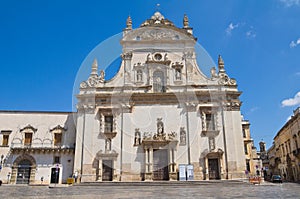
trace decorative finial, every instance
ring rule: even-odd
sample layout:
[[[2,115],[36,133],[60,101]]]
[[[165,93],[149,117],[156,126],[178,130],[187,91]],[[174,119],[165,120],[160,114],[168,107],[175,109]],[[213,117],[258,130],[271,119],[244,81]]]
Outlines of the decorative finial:
[[[218,64],[219,74],[220,72],[225,73],[224,64],[224,62],[221,56],[222,55],[219,55],[218,60]]]
[[[183,23],[183,27],[185,28],[189,28],[189,20],[186,14],[184,14]]]
[[[91,76],[98,76],[98,66],[97,59],[95,58],[92,64]]]
[[[131,15],[129,15],[126,21],[126,29],[130,29],[131,31],[132,27],[132,20],[130,16]]]

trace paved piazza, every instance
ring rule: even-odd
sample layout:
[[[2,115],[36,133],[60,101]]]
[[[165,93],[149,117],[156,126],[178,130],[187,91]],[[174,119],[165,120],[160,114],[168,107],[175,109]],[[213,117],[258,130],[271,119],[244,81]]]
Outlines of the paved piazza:
[[[118,198],[180,198],[300,198],[300,185],[295,183],[288,183],[278,184],[266,183],[259,185],[252,185],[246,182],[228,181],[224,181],[220,182],[192,182],[184,183],[178,182],[172,183],[162,183],[158,182],[150,183],[100,183],[84,185],[64,187],[49,188],[48,186],[35,186],[3,185],[0,188],[0,198],[79,198],[107,198],[111,199]]]

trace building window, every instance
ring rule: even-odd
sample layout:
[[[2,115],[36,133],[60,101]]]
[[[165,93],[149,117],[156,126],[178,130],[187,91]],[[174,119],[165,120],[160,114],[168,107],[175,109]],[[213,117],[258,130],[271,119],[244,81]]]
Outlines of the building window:
[[[212,130],[210,131],[216,130],[215,125],[215,115],[211,113],[207,113],[209,114],[206,114],[206,129],[208,130]]]
[[[60,133],[54,133],[54,145],[57,146],[61,145],[62,141],[62,134]]]
[[[156,92],[163,92],[167,91],[165,89],[165,84],[164,75],[162,71],[155,71],[153,74],[153,91]]]
[[[8,146],[8,145],[9,141],[8,143],[9,139],[9,134],[3,134],[2,146]]]
[[[60,164],[60,156],[54,156],[53,163],[56,164]]]
[[[249,173],[250,171],[251,173],[250,164],[249,160],[246,160],[246,169]]]
[[[181,80],[181,68],[176,68],[175,71],[175,80]]]
[[[247,144],[244,144],[244,150],[246,155],[248,155],[248,149]]]
[[[246,138],[246,131],[243,127],[242,131],[243,133],[243,137]]]
[[[137,82],[141,82],[143,79],[143,75],[142,70],[137,70],[137,74],[136,78]]]
[[[297,151],[298,147],[297,136],[295,135],[293,136],[295,144],[295,148]]]
[[[105,116],[105,122],[104,129],[106,133],[110,133],[113,132],[113,116]]]
[[[27,146],[31,146],[32,142],[32,133],[25,133],[25,138],[24,145]]]

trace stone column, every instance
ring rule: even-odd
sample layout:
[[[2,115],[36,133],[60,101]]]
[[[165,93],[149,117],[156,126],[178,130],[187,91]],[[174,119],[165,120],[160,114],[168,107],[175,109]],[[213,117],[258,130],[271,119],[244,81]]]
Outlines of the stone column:
[[[152,173],[153,171],[153,149],[154,148],[150,147],[149,152],[150,159],[149,163],[150,167],[150,171],[148,171]]]
[[[148,148],[145,147],[144,151],[145,149],[145,172],[148,173],[149,171],[149,166],[148,159],[149,161],[148,156]]]
[[[224,164],[222,156],[220,156],[220,170],[221,174],[220,172],[221,178],[222,180],[224,178],[225,180],[224,171],[225,173],[224,168],[223,164],[224,166]],[[224,176],[224,177],[223,178],[223,176]]]
[[[102,165],[102,159],[99,159],[98,172],[98,176],[97,180],[100,181],[102,181],[102,168],[103,170]]]
[[[167,149],[169,150],[169,172],[173,172],[173,159],[172,152],[172,148]]]
[[[176,156],[177,154],[176,149],[173,149],[173,155],[174,169],[176,173],[177,169],[176,164],[177,166],[176,160],[177,162]]]
[[[208,159],[209,158],[205,157],[205,169],[206,167],[205,174],[205,179],[208,180],[209,180],[209,172],[208,163]]]

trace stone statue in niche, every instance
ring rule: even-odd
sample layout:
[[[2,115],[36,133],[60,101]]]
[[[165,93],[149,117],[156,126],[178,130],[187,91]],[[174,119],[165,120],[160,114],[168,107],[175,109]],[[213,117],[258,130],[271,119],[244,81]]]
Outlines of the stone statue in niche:
[[[111,151],[111,139],[107,138],[105,141],[105,150],[107,151]]]
[[[216,150],[215,149],[215,138],[211,137],[207,138],[209,139],[209,147],[210,151]]]
[[[164,125],[162,121],[162,118],[157,118],[157,134],[160,135],[164,134]]]
[[[182,128],[181,126],[180,131],[180,145],[186,145],[186,132],[183,126]]]
[[[181,80],[181,70],[180,69],[176,69],[175,71],[176,75],[175,73],[176,80]]]
[[[141,144],[141,134],[138,128],[136,130],[135,128],[135,133],[134,146],[137,146]]]
[[[138,70],[137,73],[137,81],[142,81],[142,71]]]

